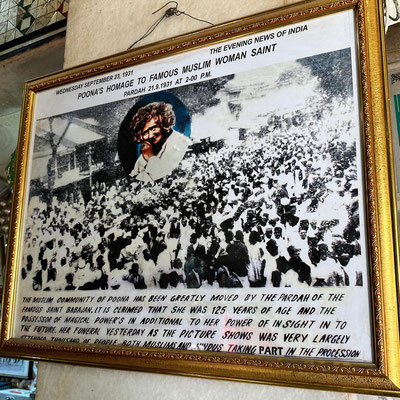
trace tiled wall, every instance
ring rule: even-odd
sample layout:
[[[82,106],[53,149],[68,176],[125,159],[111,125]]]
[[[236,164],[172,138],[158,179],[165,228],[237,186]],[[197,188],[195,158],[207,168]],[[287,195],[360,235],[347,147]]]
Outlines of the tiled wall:
[[[68,0],[0,0],[0,46],[13,40],[51,25],[59,21],[66,19],[68,11]]]

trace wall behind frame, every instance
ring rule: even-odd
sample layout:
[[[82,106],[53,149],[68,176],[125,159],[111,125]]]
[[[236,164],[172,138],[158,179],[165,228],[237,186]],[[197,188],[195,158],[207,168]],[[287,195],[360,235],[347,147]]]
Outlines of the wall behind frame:
[[[246,400],[275,398],[305,400],[350,400],[385,399],[380,397],[317,391],[193,378],[73,366],[68,365],[40,362],[38,368],[37,400],[73,400],[78,399],[95,400],[111,399],[128,400],[139,399],[143,400],[216,399],[227,398],[231,400],[246,398]],[[166,4],[167,0],[126,0],[120,1],[98,0],[71,0],[68,20],[64,66],[70,67],[126,50],[131,44],[141,37],[154,22],[163,15],[161,11],[153,16],[152,12]],[[300,0],[200,0],[180,0],[178,9],[199,18],[217,24],[270,9],[296,3]],[[207,25],[186,16],[182,15],[164,19],[154,32],[138,45],[143,45],[206,27]]]

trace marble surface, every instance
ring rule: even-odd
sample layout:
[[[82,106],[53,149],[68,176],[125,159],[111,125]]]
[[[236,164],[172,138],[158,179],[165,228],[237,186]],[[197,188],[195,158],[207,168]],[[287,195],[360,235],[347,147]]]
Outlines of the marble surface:
[[[62,68],[65,38],[60,38],[52,41],[36,49],[32,49],[6,60],[0,61],[0,165],[0,178],[6,179],[5,168],[12,153],[15,149],[17,145],[19,129],[21,106],[22,106],[24,85],[25,81],[53,72]]]
[[[355,400],[362,399],[345,393],[325,392],[310,390],[234,382],[209,379],[194,378],[154,374],[126,371],[108,370],[62,365],[40,362],[39,364],[36,400],[78,400],[82,399],[89,400],[115,399],[122,400],[176,400],[180,399],[191,400],[218,400],[225,398],[231,400],[241,399],[251,400],[267,399],[326,400]]]
[[[164,0],[150,0],[146,1],[132,0],[124,0],[123,7],[120,2],[112,2],[104,0],[89,0],[83,1],[71,0],[69,8],[65,60],[64,67],[70,67],[124,51],[143,35],[163,14],[163,10],[153,15],[153,13],[168,2]],[[254,0],[250,2],[235,0],[204,0],[200,1],[188,0],[180,0],[178,10],[184,11],[194,17],[217,24],[247,16],[267,10],[300,2],[297,0]],[[208,27],[209,25],[182,14],[183,15],[165,18],[149,36],[138,43],[135,48],[179,35]],[[170,3],[169,8],[175,5]]]
[[[299,400],[394,400],[394,397],[365,395],[292,388],[208,379],[194,378],[136,372],[101,369],[40,362],[38,370],[38,379],[36,400],[102,400],[107,399],[130,400],[177,400],[181,399],[190,400],[220,400],[224,398],[231,400],[258,400],[262,399]]]

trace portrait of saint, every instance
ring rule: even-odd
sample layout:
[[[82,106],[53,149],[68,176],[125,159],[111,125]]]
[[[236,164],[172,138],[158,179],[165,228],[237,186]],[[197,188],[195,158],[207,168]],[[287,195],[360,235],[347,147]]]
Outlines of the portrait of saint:
[[[139,109],[131,120],[130,129],[134,141],[140,144],[140,154],[130,175],[141,181],[153,181],[161,178],[166,175],[171,173],[178,165],[183,158],[190,143],[190,140],[180,133],[173,129],[175,122],[175,115],[171,105],[163,102],[151,103]]]

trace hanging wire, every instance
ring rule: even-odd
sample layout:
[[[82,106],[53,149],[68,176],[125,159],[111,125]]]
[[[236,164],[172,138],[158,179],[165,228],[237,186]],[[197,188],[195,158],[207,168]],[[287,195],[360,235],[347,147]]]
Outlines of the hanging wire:
[[[164,19],[170,17],[174,15],[178,16],[183,15],[187,16],[195,20],[211,25],[213,25],[211,22],[201,19],[195,17],[183,11],[178,10],[178,2],[174,1],[169,1],[157,10],[152,13],[152,15],[156,14],[171,3],[175,4],[175,6],[167,8],[164,14],[156,21],[152,24],[142,37],[135,41],[132,45],[128,47],[128,50],[135,46],[136,44],[150,35]]]

